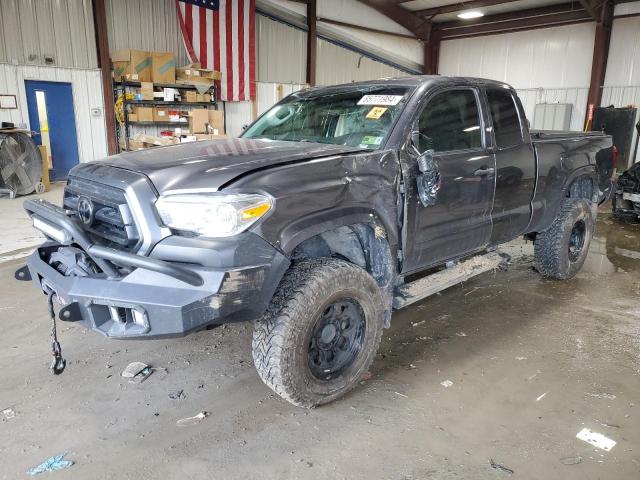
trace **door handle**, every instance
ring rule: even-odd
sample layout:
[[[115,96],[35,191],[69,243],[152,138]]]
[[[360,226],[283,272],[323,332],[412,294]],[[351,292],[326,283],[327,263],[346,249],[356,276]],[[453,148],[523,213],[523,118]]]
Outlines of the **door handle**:
[[[495,169],[493,168],[482,167],[474,171],[473,174],[475,176],[487,176],[492,175],[495,173]]]

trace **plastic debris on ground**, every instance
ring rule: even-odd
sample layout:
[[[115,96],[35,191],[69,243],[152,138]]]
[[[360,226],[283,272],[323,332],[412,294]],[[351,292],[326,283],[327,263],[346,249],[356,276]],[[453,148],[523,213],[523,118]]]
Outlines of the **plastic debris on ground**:
[[[198,424],[208,416],[209,416],[209,412],[203,411],[194,416],[181,419],[176,422],[177,426],[181,427],[185,426],[189,426]]]
[[[186,398],[186,394],[185,396],[183,389],[179,389],[174,391],[173,391],[168,394],[169,399],[174,400],[178,400]]]
[[[582,462],[582,457],[578,456],[574,457],[565,457],[561,459],[560,460],[561,463],[565,465],[574,465],[578,464]]]
[[[586,442],[598,448],[608,452],[615,446],[617,442],[609,438],[604,435],[597,432],[594,432],[587,428],[583,428],[575,437]]]
[[[497,463],[492,459],[490,459],[490,466],[495,469],[507,474],[508,475],[513,475],[514,472],[515,471],[505,466],[501,465]]]
[[[453,384],[454,383],[450,380],[446,380],[439,383],[446,388],[451,387]]]
[[[66,453],[50,457],[43,462],[39,465],[26,472],[27,474],[32,476],[40,474],[46,472],[50,472],[65,469],[70,467],[75,464],[73,461],[64,459]]]
[[[128,378],[130,383],[141,383],[147,379],[153,372],[153,369],[149,366],[141,362],[131,362],[120,375],[124,378]]]
[[[14,412],[13,408],[7,408],[2,410],[3,416],[4,414],[5,419],[11,419],[15,417],[16,415],[15,410]]]

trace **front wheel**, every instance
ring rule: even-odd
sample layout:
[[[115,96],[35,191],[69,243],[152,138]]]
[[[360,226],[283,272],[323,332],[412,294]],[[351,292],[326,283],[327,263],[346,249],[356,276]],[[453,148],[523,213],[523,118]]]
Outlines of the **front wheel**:
[[[305,261],[292,267],[283,279],[264,317],[256,323],[253,338],[253,358],[257,371],[264,383],[285,399],[298,406],[310,408],[324,404],[340,397],[356,385],[373,361],[381,339],[384,309],[379,287],[373,278],[362,268],[341,260],[327,258]]]
[[[576,275],[584,264],[595,228],[595,224],[590,202],[584,199],[566,199],[551,226],[546,230],[537,234],[534,246],[535,264],[536,268],[543,276],[562,280],[569,279]]]

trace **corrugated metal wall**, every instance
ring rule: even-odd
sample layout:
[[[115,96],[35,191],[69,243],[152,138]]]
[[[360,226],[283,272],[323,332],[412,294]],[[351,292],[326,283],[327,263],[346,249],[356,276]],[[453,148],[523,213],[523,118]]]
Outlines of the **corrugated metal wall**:
[[[571,123],[571,130],[582,130],[586,111],[587,95],[590,77],[595,29],[595,23],[580,24],[521,32],[444,41],[440,53],[439,73],[445,75],[457,75],[490,78],[509,83],[517,89],[528,117],[532,119],[536,103],[570,103],[574,105]]]
[[[276,21],[262,15],[256,15],[257,69],[256,76],[258,81],[267,82],[302,83],[306,78],[306,42],[307,36],[306,32],[290,26],[284,23]]]
[[[111,50],[128,48],[152,51],[166,51],[175,53],[178,66],[188,64],[188,59],[181,37],[174,0],[106,0],[106,9],[109,41]]]
[[[326,40],[318,39],[317,52],[316,80],[318,85],[330,85],[390,77],[407,76],[405,72],[385,64],[373,60],[359,53],[344,48]]]
[[[97,68],[94,25],[93,27],[92,0],[0,0],[0,62],[27,65],[45,65],[45,56],[52,56],[55,66],[83,68]]]
[[[0,64],[0,92],[17,95],[18,110],[0,110],[0,121],[7,121],[17,124],[29,125],[24,79],[30,79],[47,81],[68,82],[72,84],[73,99],[80,161],[85,162],[104,157],[107,153],[101,79],[99,70],[84,70],[76,69]],[[97,118],[91,115],[91,108],[100,108],[102,113]]]
[[[510,83],[516,88],[556,88],[585,87],[589,86],[594,40],[595,24],[586,23],[566,26],[504,34],[444,41],[441,46],[440,55],[439,73],[445,75],[460,75],[490,78]]]
[[[523,89],[516,89],[519,97],[521,99],[527,118],[533,122],[534,117],[535,105],[543,103],[568,103],[573,105],[570,130],[577,131],[582,131],[584,127],[584,121],[585,117],[588,92],[588,87],[574,87],[572,88],[545,88]]]

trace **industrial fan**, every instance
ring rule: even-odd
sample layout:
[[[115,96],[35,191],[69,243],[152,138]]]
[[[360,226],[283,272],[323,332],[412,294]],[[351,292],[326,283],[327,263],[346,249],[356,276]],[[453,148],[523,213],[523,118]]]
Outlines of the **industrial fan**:
[[[11,197],[18,195],[26,195],[36,191],[40,194],[44,189],[40,180],[42,173],[42,159],[34,141],[26,132],[0,132],[0,188]]]

